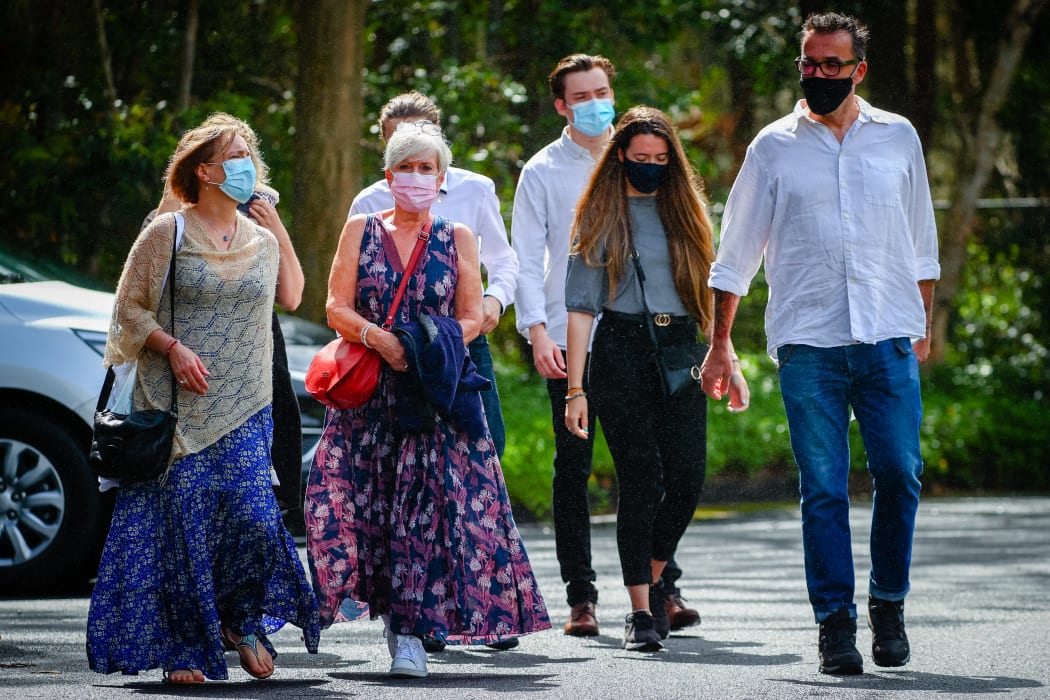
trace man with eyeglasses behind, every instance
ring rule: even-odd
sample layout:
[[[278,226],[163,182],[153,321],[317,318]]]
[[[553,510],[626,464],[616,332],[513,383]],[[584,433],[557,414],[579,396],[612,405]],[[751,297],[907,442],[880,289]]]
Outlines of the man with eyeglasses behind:
[[[766,314],[767,351],[777,364],[794,456],[799,468],[804,553],[808,592],[817,624],[820,671],[831,675],[862,673],[863,659],[856,647],[856,613],[849,515],[849,426],[852,411],[859,425],[874,486],[868,609],[873,661],[880,666],[903,666],[911,657],[903,617],[922,467],[919,438],[922,416],[918,364],[928,358],[933,290],[940,272],[934,214],[922,149],[916,132],[906,118],[874,108],[854,93],[867,71],[867,28],[852,17],[828,13],[809,16],[803,25],[798,66],[804,96],[792,113],[765,127],[751,144],[724,211],[721,241],[709,283],[715,290],[715,331],[702,371],[702,387],[716,401],[727,395],[732,368],[730,332],[738,303],[764,259],[769,298]]]

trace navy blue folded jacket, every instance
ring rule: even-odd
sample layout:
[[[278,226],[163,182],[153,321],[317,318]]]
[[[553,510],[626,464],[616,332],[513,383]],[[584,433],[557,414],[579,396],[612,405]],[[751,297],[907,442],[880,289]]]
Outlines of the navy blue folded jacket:
[[[396,326],[392,330],[404,347],[409,368],[407,372],[396,373],[395,394],[399,425],[404,430],[414,432],[427,432],[433,429],[435,412],[458,427],[467,431],[472,441],[489,434],[479,392],[491,388],[491,382],[479,374],[464,345],[461,325],[453,317],[420,315],[416,321]]]

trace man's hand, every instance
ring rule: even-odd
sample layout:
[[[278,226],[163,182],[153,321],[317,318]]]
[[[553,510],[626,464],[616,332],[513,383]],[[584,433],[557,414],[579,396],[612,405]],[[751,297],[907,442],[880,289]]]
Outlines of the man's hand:
[[[542,324],[530,328],[530,340],[532,344],[534,364],[540,375],[548,379],[563,379],[567,377],[565,370],[565,361],[562,351],[546,332],[545,328]]]
[[[712,344],[701,367],[701,387],[704,392],[713,399],[719,401],[725,396],[731,394],[731,381],[734,369],[733,356],[728,343]]]
[[[492,296],[486,295],[482,297],[483,317],[480,332],[483,335],[487,334],[496,328],[499,323],[503,309],[503,307],[499,300]]]
[[[930,338],[928,337],[918,340],[912,344],[912,349],[916,356],[919,363],[923,363],[928,359],[930,351]]]

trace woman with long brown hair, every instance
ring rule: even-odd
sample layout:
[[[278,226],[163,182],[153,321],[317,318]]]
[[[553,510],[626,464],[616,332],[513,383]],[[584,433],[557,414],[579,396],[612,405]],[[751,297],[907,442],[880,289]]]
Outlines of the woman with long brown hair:
[[[705,283],[714,257],[711,228],[700,184],[666,115],[656,109],[639,105],[625,112],[578,206],[565,292],[568,312],[566,426],[581,439],[587,439],[589,409],[600,419],[618,477],[617,540],[625,586],[632,603],[626,622],[624,647],[636,651],[658,651],[670,631],[659,578],[692,517],[704,483],[706,460],[706,398],[696,382],[671,395],[653,357],[671,347],[693,347],[699,354],[698,333],[712,327],[712,294]],[[737,366],[732,383],[731,409],[746,409],[748,387]],[[600,313],[589,361],[589,395],[582,390],[589,337]]]

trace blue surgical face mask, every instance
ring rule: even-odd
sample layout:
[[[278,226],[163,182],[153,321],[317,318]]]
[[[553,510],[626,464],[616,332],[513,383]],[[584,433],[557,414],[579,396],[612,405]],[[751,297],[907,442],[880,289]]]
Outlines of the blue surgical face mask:
[[[242,204],[248,201],[254,191],[257,175],[254,163],[249,156],[235,158],[224,161],[221,164],[225,173],[225,179],[223,183],[207,182],[217,185],[219,189],[232,199]],[[218,163],[207,163],[213,165]]]
[[[615,113],[612,101],[604,98],[600,99],[596,98],[587,101],[571,105],[570,107],[573,113],[573,126],[587,136],[596,137],[605,133],[611,124]]]

